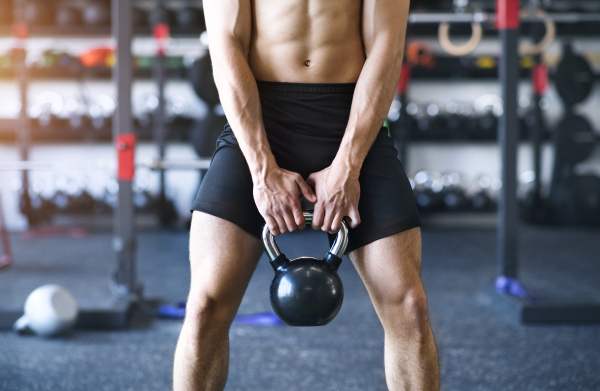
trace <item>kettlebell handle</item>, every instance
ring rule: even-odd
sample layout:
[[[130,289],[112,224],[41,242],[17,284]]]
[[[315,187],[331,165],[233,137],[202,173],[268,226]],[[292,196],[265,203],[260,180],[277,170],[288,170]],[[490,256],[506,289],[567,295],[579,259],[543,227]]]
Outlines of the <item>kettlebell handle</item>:
[[[346,249],[348,242],[348,227],[346,222],[342,219],[341,229],[337,232],[337,236],[329,252],[341,259]],[[266,253],[271,261],[282,255],[275,241],[274,237],[270,231],[268,226],[265,224],[262,234],[263,241]],[[303,213],[306,223],[312,223],[313,211],[303,211]]]

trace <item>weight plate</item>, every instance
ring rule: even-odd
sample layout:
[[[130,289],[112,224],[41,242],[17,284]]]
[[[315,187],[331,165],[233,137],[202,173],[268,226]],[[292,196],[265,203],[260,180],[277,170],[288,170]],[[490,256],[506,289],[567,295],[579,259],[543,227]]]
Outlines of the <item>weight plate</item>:
[[[583,161],[589,157],[594,150],[596,137],[589,122],[585,118],[572,113],[568,113],[559,124],[557,130],[557,159],[564,163],[573,164]]]
[[[585,100],[590,95],[592,88],[594,79],[594,75],[588,62],[584,57],[574,54],[570,46],[564,46],[564,53],[563,58],[557,67],[555,80],[557,91],[567,105],[575,105]]]
[[[198,96],[210,106],[213,106],[220,103],[218,92],[214,81],[211,61],[208,53],[194,62],[189,70],[189,76],[193,87]]]
[[[575,177],[574,184],[574,195],[573,199],[577,213],[578,219],[581,224],[590,225],[600,225],[600,178],[593,175],[583,175]]]

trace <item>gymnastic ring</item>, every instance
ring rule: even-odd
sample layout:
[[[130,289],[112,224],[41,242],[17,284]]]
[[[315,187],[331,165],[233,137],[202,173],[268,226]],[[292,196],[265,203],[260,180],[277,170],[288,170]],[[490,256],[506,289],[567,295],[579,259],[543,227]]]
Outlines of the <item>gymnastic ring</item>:
[[[450,24],[447,22],[443,22],[439,24],[438,37],[441,47],[448,53],[454,56],[464,56],[472,53],[479,44],[482,38],[483,30],[480,23],[474,22],[471,24],[472,28],[472,34],[469,40],[464,44],[459,46],[452,43],[449,37]]]
[[[519,53],[522,55],[536,55],[541,53],[548,48],[549,45],[553,42],[556,35],[556,27],[554,22],[551,18],[547,17],[545,13],[541,10],[536,10],[535,15],[543,19],[545,27],[546,33],[544,37],[536,44],[531,45],[523,42],[519,43]],[[525,9],[520,12],[521,17],[530,15]]]

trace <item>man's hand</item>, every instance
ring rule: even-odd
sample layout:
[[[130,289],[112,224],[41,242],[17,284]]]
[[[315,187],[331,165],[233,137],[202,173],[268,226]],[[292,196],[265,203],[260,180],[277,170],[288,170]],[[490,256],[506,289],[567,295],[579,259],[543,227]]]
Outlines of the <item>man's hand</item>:
[[[253,194],[258,210],[265,220],[272,234],[277,237],[280,233],[293,232],[298,228],[305,229],[305,221],[301,207],[299,194],[301,194],[307,199],[312,202],[316,202],[317,198],[311,189],[299,174],[277,167],[271,169],[263,176],[254,180],[254,185]]]
[[[329,232],[334,232],[340,230],[342,220],[346,217],[351,228],[354,228],[360,224],[360,219],[358,211],[358,203],[360,195],[360,187],[358,177],[358,173],[352,172],[341,165],[334,164],[321,171],[311,174],[307,179],[306,183],[314,189],[318,200],[315,206],[312,223],[312,228],[316,230],[319,229]]]

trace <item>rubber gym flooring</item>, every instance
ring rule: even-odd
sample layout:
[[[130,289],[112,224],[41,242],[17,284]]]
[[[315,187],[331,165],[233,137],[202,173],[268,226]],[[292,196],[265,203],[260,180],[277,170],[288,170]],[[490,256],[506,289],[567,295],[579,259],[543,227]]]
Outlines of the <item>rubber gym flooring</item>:
[[[423,234],[424,248],[423,277],[429,299],[430,315],[440,354],[443,389],[448,391],[491,390],[600,390],[600,326],[553,325],[549,326],[524,326],[510,313],[494,304],[481,286],[495,275],[495,231],[444,231],[426,230]],[[345,302],[337,318],[327,327],[301,328],[234,325],[231,330],[231,364],[226,390],[341,390],[385,390],[383,371],[383,332],[364,288],[350,262],[345,259],[340,272],[345,285]],[[129,329],[120,331],[76,331],[69,337],[46,340],[31,336],[19,336],[10,331],[0,332],[0,390],[170,390],[173,351],[181,326],[181,320],[154,320],[136,312]],[[16,264],[0,274],[0,299],[3,304],[21,304],[32,289],[44,283],[59,283],[71,290],[82,306],[102,306],[111,301],[107,285],[109,270],[114,262],[110,233],[94,233],[83,239],[63,237],[25,240],[20,235],[12,235]],[[522,281],[539,290],[600,302],[600,230],[524,228],[520,240]],[[139,279],[144,283],[146,297],[175,301],[185,298],[189,281],[186,232],[142,232],[139,236]],[[246,314],[269,310],[268,289],[273,272],[264,258],[260,263],[241,306],[240,313]],[[289,256],[322,255],[326,250],[326,238],[318,232],[309,232],[282,236],[280,246]]]

